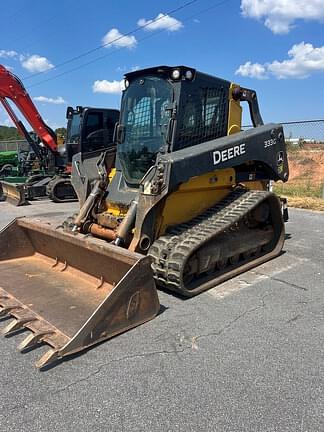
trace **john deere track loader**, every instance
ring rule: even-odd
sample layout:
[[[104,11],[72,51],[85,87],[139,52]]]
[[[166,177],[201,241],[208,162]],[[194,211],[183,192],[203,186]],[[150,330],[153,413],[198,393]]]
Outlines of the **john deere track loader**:
[[[160,66],[127,74],[121,105],[120,120],[115,133],[117,145],[116,161],[104,152],[97,164],[100,180],[94,181],[92,190],[83,203],[69,233],[50,220],[18,219],[0,232],[1,315],[10,314],[14,319],[5,330],[6,334],[24,327],[32,332],[22,344],[22,349],[43,341],[52,347],[38,363],[39,367],[136,326],[154,317],[160,311],[156,286],[188,298],[278,255],[284,244],[284,225],[281,201],[270,189],[271,181],[288,180],[288,168],[283,129],[279,124],[263,125],[255,92],[224,80],[199,72],[192,68]],[[254,128],[241,132],[241,101],[248,101]]]

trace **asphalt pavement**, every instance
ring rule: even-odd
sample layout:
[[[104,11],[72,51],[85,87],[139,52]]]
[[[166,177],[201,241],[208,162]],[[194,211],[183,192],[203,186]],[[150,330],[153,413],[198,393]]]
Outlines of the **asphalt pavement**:
[[[268,432],[272,431],[307,432],[324,431],[324,213],[291,209],[284,252],[281,256],[192,299],[185,301],[163,292],[159,291],[163,312],[154,320],[89,350],[44,372],[38,371],[33,364],[47,348],[41,347],[22,355],[16,348],[26,336],[26,332],[9,338],[0,337],[0,431],[32,432],[37,431],[225,431],[232,432],[253,431]],[[53,212],[55,218],[62,219],[76,210],[76,204],[59,204],[41,202],[22,208],[16,208],[6,203],[0,203],[0,228],[17,216]],[[9,321],[0,321],[1,328]]]

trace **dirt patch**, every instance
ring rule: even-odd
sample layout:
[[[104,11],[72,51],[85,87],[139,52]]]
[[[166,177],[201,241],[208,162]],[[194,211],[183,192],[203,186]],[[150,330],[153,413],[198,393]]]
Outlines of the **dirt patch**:
[[[305,150],[293,151],[288,153],[289,164],[289,168],[290,174],[288,183],[296,179],[301,179],[310,180],[314,183],[320,183],[324,182],[324,149],[322,150]]]
[[[288,151],[289,169],[290,175],[287,183],[278,182],[273,190],[281,196],[287,197],[288,199],[289,206],[293,207],[316,210],[324,211],[324,199],[322,199],[324,183],[324,148],[320,149],[304,149]]]

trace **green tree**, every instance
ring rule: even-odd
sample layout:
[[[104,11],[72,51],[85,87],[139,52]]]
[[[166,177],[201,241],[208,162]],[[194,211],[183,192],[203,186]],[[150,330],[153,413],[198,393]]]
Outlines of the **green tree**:
[[[67,132],[65,127],[62,127],[55,129],[55,132],[57,136],[61,136],[65,138],[66,138],[66,132]]]
[[[11,127],[3,126],[0,125],[0,140],[12,140],[23,139],[16,128],[15,127]]]

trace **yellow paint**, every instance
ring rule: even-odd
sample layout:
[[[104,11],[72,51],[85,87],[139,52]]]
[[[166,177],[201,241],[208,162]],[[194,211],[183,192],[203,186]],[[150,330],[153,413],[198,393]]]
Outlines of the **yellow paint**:
[[[158,236],[162,235],[168,226],[173,225],[187,221],[198,215],[225,197],[231,190],[233,185],[235,185],[235,173],[234,169],[225,169],[204,174],[198,177],[193,177],[187,182],[181,185],[177,191],[171,194],[166,198],[164,206],[161,213],[161,217],[157,222],[158,232]]]
[[[107,199],[105,202],[105,209],[100,213],[108,213],[116,217],[122,217],[126,215],[128,209],[127,206],[121,206]],[[111,182],[113,178],[116,173],[116,168],[112,168],[108,175],[109,183]]]
[[[59,147],[63,145],[64,145],[65,141],[65,139],[63,135],[57,135],[57,143],[58,147]]]
[[[242,183],[243,186],[250,190],[267,190],[267,182],[263,181],[250,181]]]
[[[233,134],[241,131],[242,109],[240,105],[240,101],[235,101],[232,96],[232,91],[239,85],[232,83],[230,87],[229,96],[229,104],[228,125],[228,130],[227,135],[231,135]]]
[[[106,212],[113,215],[114,216],[118,217],[122,217],[126,215],[128,208],[125,206],[123,207],[117,204],[110,201],[106,201],[106,205],[107,207],[105,212],[102,213],[106,213]]]
[[[116,168],[112,168],[108,175],[109,182],[109,184],[116,173]]]
[[[116,203],[112,202],[113,201],[106,200],[105,205],[106,209],[100,213],[103,214],[107,213],[116,217],[123,217],[126,215],[128,208],[127,206],[121,206]]]

